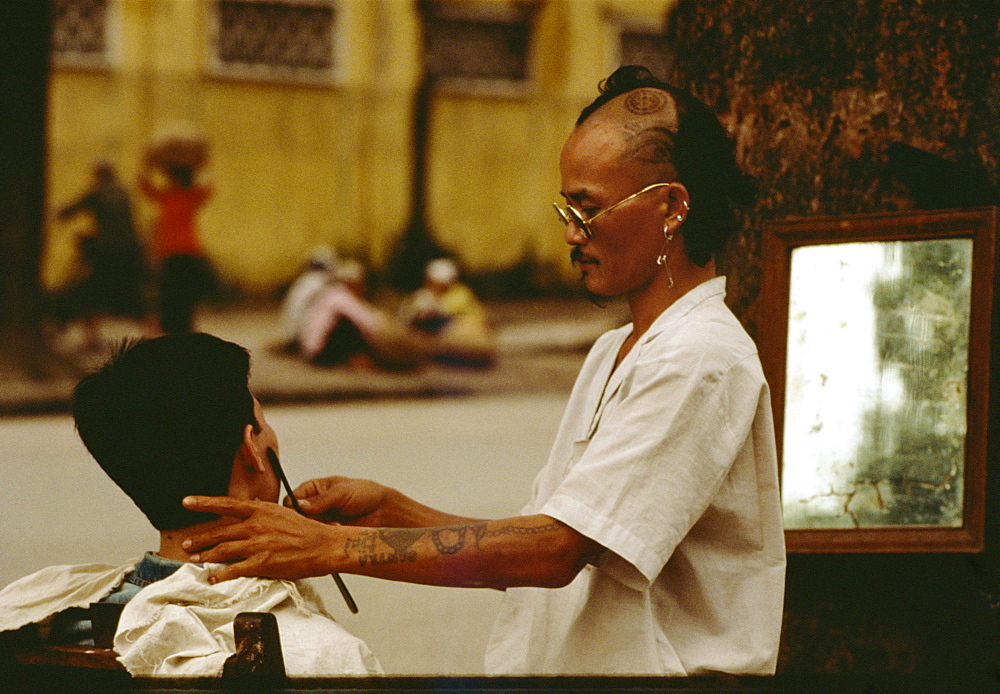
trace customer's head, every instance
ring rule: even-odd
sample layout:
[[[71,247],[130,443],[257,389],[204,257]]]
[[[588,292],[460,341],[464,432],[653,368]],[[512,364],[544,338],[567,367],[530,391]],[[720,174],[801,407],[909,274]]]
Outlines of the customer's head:
[[[266,458],[266,448],[278,446],[273,431],[268,427],[248,387],[249,355],[243,347],[203,333],[181,333],[123,344],[117,353],[99,370],[83,378],[74,391],[73,412],[77,430],[86,447],[109,476],[123,489],[158,530],[171,530],[210,520],[213,516],[184,509],[180,503],[186,495],[228,496],[239,463],[259,469],[252,494],[264,500],[277,501],[278,487]]]
[[[617,128],[622,153],[635,176],[636,191],[653,183],[680,183],[688,192],[690,211],[685,210],[682,231],[685,251],[691,261],[701,266],[720,254],[737,225],[736,209],[751,204],[755,195],[752,180],[740,171],[735,161],[733,144],[715,114],[689,92],[661,81],[642,66],[624,66],[617,70],[599,85],[600,95],[582,111],[577,122],[577,130],[593,119],[611,120]]]

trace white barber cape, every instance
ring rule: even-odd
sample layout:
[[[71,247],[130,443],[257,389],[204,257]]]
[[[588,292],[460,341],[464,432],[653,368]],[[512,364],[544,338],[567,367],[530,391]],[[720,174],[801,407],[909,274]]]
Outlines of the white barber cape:
[[[235,652],[233,621],[238,613],[250,611],[273,613],[277,620],[287,676],[304,677],[383,674],[382,668],[365,643],[339,626],[323,607],[318,595],[304,582],[251,578],[240,578],[214,585],[207,583],[208,576],[224,568],[216,564],[186,564],[170,576],[141,589],[123,608],[113,646],[123,666],[134,676],[220,676],[226,659]],[[85,607],[110,593],[136,562],[121,568],[103,565],[53,566],[16,581],[0,591],[0,632],[37,622],[68,607]]]
[[[596,565],[588,566],[565,588],[508,588],[485,655],[489,674],[611,674],[692,675],[705,673],[770,674],[775,670],[783,606],[785,555],[770,399],[754,344],[724,303],[725,278],[719,277],[697,286],[664,311],[615,370],[614,361],[632,326],[607,332],[596,342],[580,372],[546,466],[538,474],[524,515],[540,513],[560,520],[606,548]]]

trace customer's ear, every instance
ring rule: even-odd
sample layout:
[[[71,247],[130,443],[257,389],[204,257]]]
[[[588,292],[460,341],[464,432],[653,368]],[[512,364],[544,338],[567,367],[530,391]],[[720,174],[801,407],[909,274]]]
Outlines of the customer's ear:
[[[245,458],[246,464],[252,466],[253,471],[257,473],[263,473],[267,471],[269,463],[266,460],[266,451],[259,446],[257,434],[252,424],[247,424],[244,429],[240,449],[241,456]]]
[[[252,425],[247,424],[244,430],[240,445],[234,458],[231,470],[228,492],[229,497],[241,499],[251,499],[256,498],[262,475],[269,469],[266,459],[266,452],[259,447]]]

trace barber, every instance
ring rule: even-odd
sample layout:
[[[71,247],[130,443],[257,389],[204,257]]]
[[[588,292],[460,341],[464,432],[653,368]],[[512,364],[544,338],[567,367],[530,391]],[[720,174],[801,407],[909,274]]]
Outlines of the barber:
[[[771,674],[775,669],[782,612],[785,560],[769,394],[754,344],[724,302],[725,278],[716,276],[715,259],[736,227],[736,207],[748,201],[749,187],[735,164],[732,145],[714,114],[690,94],[661,82],[643,68],[625,66],[606,79],[596,100],[583,111],[560,156],[563,205],[556,208],[587,290],[597,297],[625,296],[633,322],[599,337],[580,372],[548,462],[536,478],[531,499],[518,516],[498,520],[470,519],[435,510],[376,482],[335,477],[309,481],[294,491],[307,517],[273,505],[219,498],[189,497],[188,508],[234,516],[239,522],[191,536],[184,544],[194,561],[231,562],[214,577],[220,581],[247,575],[289,579],[346,572],[437,586],[488,587],[506,591],[485,657],[488,674]]]

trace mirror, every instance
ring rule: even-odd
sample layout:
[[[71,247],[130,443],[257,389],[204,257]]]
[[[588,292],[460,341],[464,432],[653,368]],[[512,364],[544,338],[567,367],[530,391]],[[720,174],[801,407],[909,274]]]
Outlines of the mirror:
[[[770,223],[764,230],[763,320],[760,333],[761,356],[772,392],[781,474],[783,512],[789,551],[977,551],[982,545],[985,492],[986,440],[996,209],[823,218]]]

